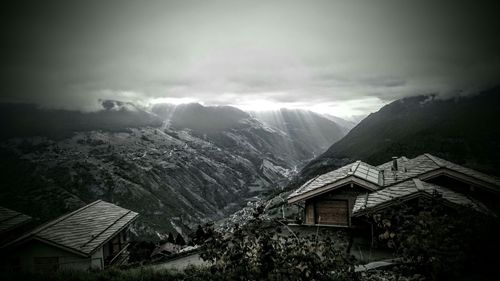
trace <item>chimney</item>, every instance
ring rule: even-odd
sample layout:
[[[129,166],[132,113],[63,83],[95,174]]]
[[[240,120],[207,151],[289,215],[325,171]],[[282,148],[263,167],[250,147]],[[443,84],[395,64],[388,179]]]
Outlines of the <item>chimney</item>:
[[[392,170],[394,171],[398,171],[398,165],[397,161],[398,157],[394,156],[393,158],[392,156],[392,163],[393,161]]]

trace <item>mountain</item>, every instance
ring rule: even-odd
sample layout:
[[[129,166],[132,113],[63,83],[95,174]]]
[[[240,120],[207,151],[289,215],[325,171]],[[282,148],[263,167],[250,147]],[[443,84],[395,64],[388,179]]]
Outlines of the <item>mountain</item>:
[[[49,219],[98,199],[109,201],[140,213],[141,217],[135,233],[143,237],[158,238],[171,231],[183,232],[187,228],[206,221],[219,219],[239,209],[255,196],[274,191],[286,185],[289,178],[318,152],[323,144],[315,142],[315,138],[297,139],[297,134],[291,134],[263,123],[247,113],[233,107],[207,107],[199,104],[173,105],[156,105],[151,108],[141,108],[129,103],[114,101],[103,101],[101,110],[89,113],[60,110],[44,110],[32,105],[16,104],[2,104],[2,138],[0,142],[0,204],[44,220]],[[325,131],[331,127],[321,125]]]
[[[348,120],[335,116],[328,114],[323,114],[324,117],[334,122],[344,129],[345,134],[346,134],[360,122],[362,120],[354,121]]]
[[[177,106],[173,106],[169,104],[157,104],[152,107],[152,111],[164,119],[169,121],[172,126],[176,128],[187,128],[202,133],[220,133],[220,132],[228,129],[239,128],[243,126],[242,120],[250,118],[250,116],[245,112],[234,107],[226,106],[204,106],[198,103],[191,103],[189,104],[182,104]]]
[[[433,95],[404,98],[388,104],[375,113],[371,114],[362,121],[343,138],[331,146],[327,151],[304,167],[300,174],[301,181],[354,160],[362,160],[370,163],[379,164],[385,162],[393,156],[403,156],[412,157],[427,152],[459,164],[491,174],[500,175],[500,125],[496,123],[500,118],[500,86],[476,94],[467,96],[445,99]]]
[[[322,153],[333,143],[337,141],[347,134],[350,128],[344,127],[337,122],[331,120],[322,115],[307,110],[291,109],[287,109],[283,108],[275,111],[256,111],[250,112],[250,114],[267,125],[279,129],[304,146],[316,156]]]
[[[53,138],[64,138],[70,136],[75,132],[82,131],[102,130],[111,131],[122,131],[132,127],[138,127],[147,126],[158,127],[162,125],[162,120],[156,116],[130,103],[108,100],[102,101],[102,110],[91,112],[85,112],[65,110],[42,109],[33,104],[9,103],[0,103],[0,139],[7,139],[13,137],[47,136]]]

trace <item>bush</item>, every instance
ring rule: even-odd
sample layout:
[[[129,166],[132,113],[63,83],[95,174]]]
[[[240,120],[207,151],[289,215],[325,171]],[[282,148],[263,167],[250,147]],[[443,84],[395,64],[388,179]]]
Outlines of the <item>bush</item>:
[[[441,196],[437,195],[433,199],[425,200],[421,199],[411,204],[400,204],[377,214],[373,215],[372,219],[377,228],[379,240],[386,246],[393,249],[413,271],[425,274],[429,279],[440,280],[448,280],[457,278],[471,269],[477,270],[486,276],[488,268],[494,268],[493,264],[497,259],[496,255],[500,249],[497,237],[500,233],[498,229],[498,222],[484,213],[477,212],[471,208],[460,207],[456,209],[444,206]]]
[[[125,270],[111,268],[101,271],[69,271],[47,272],[0,272],[0,279],[6,281],[26,280],[39,281],[70,281],[68,280],[75,281],[155,281],[178,280],[184,280],[186,276],[182,273],[173,271],[147,269],[141,268]]]
[[[354,259],[347,254],[347,245],[337,242],[341,240],[330,237],[322,239],[298,236],[289,229],[286,234],[278,220],[263,220],[261,216],[264,208],[260,207],[256,211],[253,219],[243,227],[236,225],[231,233],[222,233],[208,229],[203,232],[211,234],[205,242],[204,250],[200,255],[203,259],[212,263],[210,270],[218,280],[350,280],[354,277]]]

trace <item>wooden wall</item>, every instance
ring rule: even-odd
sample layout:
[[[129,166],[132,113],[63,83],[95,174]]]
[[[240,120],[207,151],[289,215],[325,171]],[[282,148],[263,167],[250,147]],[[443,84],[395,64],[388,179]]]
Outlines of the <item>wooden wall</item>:
[[[356,197],[360,194],[363,194],[369,191],[360,186],[347,184],[347,185],[324,194],[319,195],[313,198],[306,200],[305,205],[305,224],[312,225],[318,224],[323,225],[352,226],[350,218]]]

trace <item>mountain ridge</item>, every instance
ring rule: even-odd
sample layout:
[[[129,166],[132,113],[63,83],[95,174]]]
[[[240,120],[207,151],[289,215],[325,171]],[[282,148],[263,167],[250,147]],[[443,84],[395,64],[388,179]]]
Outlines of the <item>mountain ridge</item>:
[[[15,110],[26,105],[16,105],[13,110],[1,112],[5,118],[2,125],[14,121],[3,128],[4,137],[0,142],[0,174],[4,180],[0,184],[0,204],[46,220],[95,200],[103,199],[141,213],[141,218],[135,232],[153,239],[161,239],[167,232],[182,232],[195,224],[219,219],[237,210],[254,197],[282,188],[288,181],[314,154],[309,148],[319,149],[319,145],[297,141],[284,132],[264,124],[247,113],[232,107],[205,107],[201,105],[170,106],[147,109],[117,101],[102,101],[103,109],[97,112],[87,113],[58,110],[44,110],[28,106],[19,112]],[[21,137],[11,137],[16,133],[7,130],[27,121],[38,123],[21,129]],[[62,125],[52,123],[63,117]]]
[[[495,87],[488,90],[479,92],[474,95],[447,99],[443,99],[433,95],[409,97],[395,101],[385,106],[378,111],[369,115],[354,128],[344,137],[333,145],[321,155],[306,165],[300,173],[300,181],[304,181],[318,174],[341,166],[356,159],[371,163],[380,164],[395,156],[402,156],[413,157],[423,153],[430,153],[459,164],[490,174],[500,175],[496,169],[500,164],[500,126],[495,124],[493,120],[500,120],[500,87]]]

